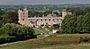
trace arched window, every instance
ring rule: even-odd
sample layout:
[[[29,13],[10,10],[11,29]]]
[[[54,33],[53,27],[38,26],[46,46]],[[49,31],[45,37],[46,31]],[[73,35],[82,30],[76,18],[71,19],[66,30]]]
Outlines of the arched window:
[[[45,21],[47,20],[46,18]]]
[[[52,20],[55,21],[55,19]]]
[[[21,19],[24,21],[26,19]]]
[[[42,22],[42,19],[41,20]]]
[[[51,21],[51,19],[48,20]]]
[[[38,19],[37,20],[38,22]]]

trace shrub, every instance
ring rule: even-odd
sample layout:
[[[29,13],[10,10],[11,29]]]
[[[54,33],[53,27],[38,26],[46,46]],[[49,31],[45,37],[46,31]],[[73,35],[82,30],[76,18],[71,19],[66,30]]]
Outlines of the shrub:
[[[1,33],[0,31],[0,36],[3,36],[0,38],[0,42],[4,43],[8,42],[12,42],[16,41],[29,39],[32,38],[36,38],[36,35],[34,35],[34,30],[31,28],[26,26],[22,26],[17,24],[12,23],[8,23],[6,24],[1,28],[0,29]]]

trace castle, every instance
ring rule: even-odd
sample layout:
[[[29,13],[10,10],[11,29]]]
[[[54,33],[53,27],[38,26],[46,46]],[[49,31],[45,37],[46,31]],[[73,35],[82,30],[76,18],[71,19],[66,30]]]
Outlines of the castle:
[[[63,19],[64,21],[64,17],[67,15],[70,15],[72,13],[70,12],[66,12],[66,10],[62,10],[62,16],[61,17],[53,16],[51,15],[53,14],[46,15],[48,16],[36,17],[38,16],[32,17],[28,17],[28,10],[25,8],[21,10],[18,10],[18,20],[19,18],[18,23],[21,23],[19,24],[32,27],[36,27],[36,28],[40,27],[44,27],[48,25],[49,26],[51,26],[55,24],[60,24],[61,26]]]

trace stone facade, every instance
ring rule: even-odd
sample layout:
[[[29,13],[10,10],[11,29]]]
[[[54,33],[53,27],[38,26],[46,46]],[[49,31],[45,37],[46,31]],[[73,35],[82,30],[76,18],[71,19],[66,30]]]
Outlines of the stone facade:
[[[46,15],[48,16],[36,17],[37,16],[33,17],[28,17],[28,10],[25,8],[26,9],[18,10],[18,18],[19,18],[18,22],[22,25],[33,27],[37,27],[37,28],[41,26],[44,27],[48,25],[49,26],[51,26],[55,24],[61,24],[64,19],[64,18],[67,14],[71,14],[70,13],[65,11],[66,10],[62,11],[62,16],[61,17],[53,16],[51,15],[53,14]]]

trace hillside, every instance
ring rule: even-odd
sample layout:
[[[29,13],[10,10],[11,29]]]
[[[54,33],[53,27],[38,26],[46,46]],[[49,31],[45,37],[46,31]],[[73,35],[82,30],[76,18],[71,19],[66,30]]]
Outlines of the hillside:
[[[15,44],[6,46],[0,47],[0,49],[87,49],[85,48],[89,49],[90,47],[90,43],[84,43],[81,41],[80,40],[81,37],[85,38],[87,38],[85,37],[90,38],[90,34],[65,34],[61,35],[52,35],[48,37],[41,39],[34,39],[30,40],[32,39],[24,41],[19,41]],[[72,40],[71,41],[71,39],[72,39]]]

